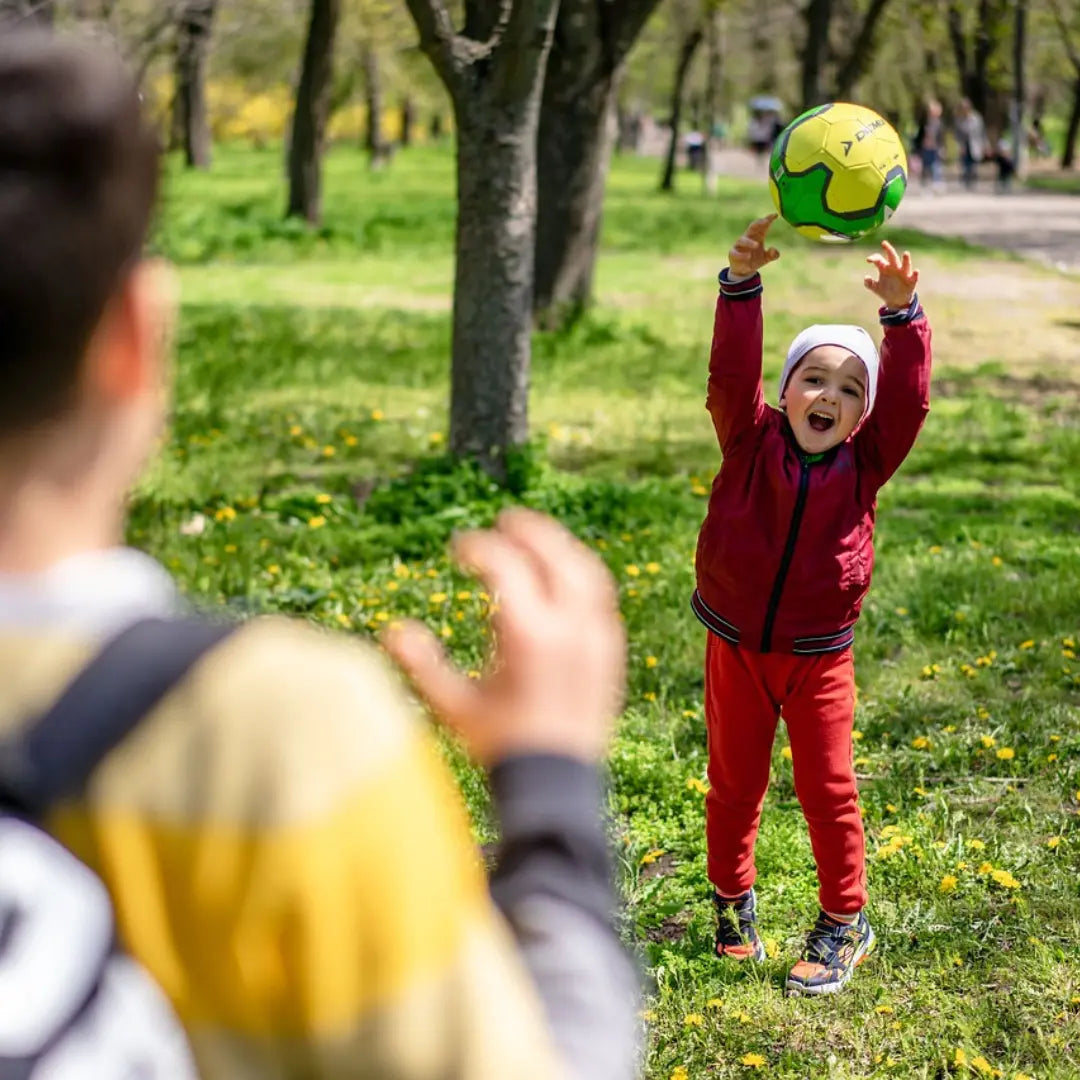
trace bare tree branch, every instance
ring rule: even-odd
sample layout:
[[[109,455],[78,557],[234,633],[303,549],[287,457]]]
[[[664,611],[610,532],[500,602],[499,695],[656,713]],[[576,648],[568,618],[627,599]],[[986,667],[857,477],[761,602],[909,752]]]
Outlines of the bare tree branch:
[[[1065,19],[1057,0],[1048,0],[1050,8],[1058,27],[1063,44],[1069,59],[1079,75],[1080,73],[1080,53],[1073,41],[1071,31]]]
[[[835,80],[836,91],[835,96],[839,99],[845,98],[873,61],[873,40],[881,17],[890,0],[872,0],[853,43],[842,63]]]

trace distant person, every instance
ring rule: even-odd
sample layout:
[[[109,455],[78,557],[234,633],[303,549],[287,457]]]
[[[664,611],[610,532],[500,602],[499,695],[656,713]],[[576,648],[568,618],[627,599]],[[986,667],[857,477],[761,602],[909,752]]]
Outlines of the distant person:
[[[942,105],[935,99],[929,99],[926,103],[921,121],[914,140],[914,148],[918,156],[921,172],[921,187],[929,187],[935,191],[943,190],[943,174],[944,125]]]
[[[775,115],[761,111],[753,110],[748,121],[747,137],[749,145],[759,160],[769,153],[775,138],[778,133],[777,126],[778,120]]]
[[[498,597],[491,668],[476,682],[450,666],[433,636],[414,624],[395,631],[385,644],[438,715],[489,772],[503,839],[489,894],[460,799],[433,739],[399,681],[372,644],[318,632],[300,620],[261,617],[235,629],[179,679],[76,789],[41,816],[50,837],[21,818],[0,814],[3,837],[35,837],[29,847],[0,843],[0,936],[4,1075],[201,1080],[553,1080],[627,1080],[635,1074],[637,979],[610,921],[614,907],[598,765],[623,687],[625,643],[613,584],[601,562],[551,518],[514,510],[457,542],[456,557]],[[174,312],[173,280],[167,268],[142,256],[158,185],[159,153],[132,81],[106,47],[59,37],[11,32],[0,37],[0,638],[0,773],[5,811],[32,805],[54,762],[107,741],[116,715],[104,709],[43,751],[37,721],[81,672],[99,672],[113,701],[136,693],[172,655],[147,643],[180,624],[181,600],[166,571],[147,555],[121,546],[126,495],[154,448],[169,408],[166,346]],[[135,992],[130,960],[96,975],[113,942],[104,895],[111,897],[120,942],[161,987],[190,1044],[193,1066],[175,1068],[185,1041],[162,999]],[[15,864],[51,870],[95,902],[66,904],[37,874],[10,873]],[[134,649],[128,667],[102,666],[120,641]],[[22,907],[37,890],[40,925]]]
[[[983,119],[967,97],[960,99],[955,122],[955,133],[958,144],[961,167],[961,179],[964,187],[970,190],[974,188],[977,181],[977,165],[983,160],[986,144],[986,137]]]
[[[707,629],[704,681],[710,788],[705,799],[707,872],[718,913],[716,955],[738,961],[764,960],[765,951],[757,926],[754,850],[778,718],[784,717],[790,738],[796,791],[807,820],[819,884],[820,913],[785,984],[790,994],[827,994],[841,989],[876,946],[866,907],[865,844],[851,751],[856,691],[852,650],[860,608],[870,586],[876,497],[911,449],[929,408],[931,333],[915,291],[919,273],[886,242],[869,260],[877,271],[864,284],[884,305],[878,312],[885,331],[881,355],[862,326],[814,325],[795,336],[779,378],[779,409],[766,404],[762,386],[762,268],[780,255],[765,243],[772,215],[751,223],[734,245],[720,277],[706,399],[723,457],[698,541],[692,610]]]

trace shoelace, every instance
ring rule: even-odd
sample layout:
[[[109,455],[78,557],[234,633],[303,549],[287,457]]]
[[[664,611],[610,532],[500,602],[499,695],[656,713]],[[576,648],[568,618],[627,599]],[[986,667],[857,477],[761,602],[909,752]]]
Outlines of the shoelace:
[[[755,906],[752,899],[747,899],[738,904],[726,904],[718,902],[719,916],[717,934],[718,943],[731,946],[742,945],[754,939],[756,917]]]
[[[851,924],[837,923],[822,913],[808,936],[805,955],[808,960],[830,967],[838,963],[840,950],[846,945],[857,942],[861,934],[858,922]]]

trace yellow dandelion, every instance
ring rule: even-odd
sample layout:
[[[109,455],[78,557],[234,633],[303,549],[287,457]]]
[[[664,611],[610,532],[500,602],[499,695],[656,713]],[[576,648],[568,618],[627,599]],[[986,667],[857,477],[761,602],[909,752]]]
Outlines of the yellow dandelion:
[[[913,787],[913,792],[917,795],[921,797],[927,797],[929,793],[927,790],[921,787]]]
[[[960,1048],[956,1048],[954,1055],[954,1065],[958,1067],[965,1067],[968,1063],[968,1059],[964,1050]]]
[[[894,612],[899,616],[903,617],[909,615],[909,610],[905,607],[897,607]]]
[[[991,878],[999,885],[1007,889],[1019,889],[1020,883],[1009,871],[1002,869],[991,871]]]
[[[330,445],[325,445],[321,451],[322,456],[327,457],[333,457],[336,453],[336,448]]]
[[[706,1008],[711,1009],[719,1009],[723,1007],[723,1000],[720,998],[711,998],[706,1003]]]
[[[781,757],[786,760],[792,760],[792,750],[790,746],[784,746],[780,752]]]
[[[885,810],[890,813],[897,813],[897,807],[893,804],[889,803],[885,805]]]
[[[780,945],[774,938],[765,938],[763,942],[768,959],[774,959],[780,954]]]
[[[657,657],[650,655],[645,658],[645,666],[648,668],[654,668],[658,665],[658,661]]]
[[[935,555],[941,554],[943,550],[942,546],[938,545],[933,545],[928,548],[930,554]]]
[[[692,493],[697,496],[705,496],[709,494],[709,489],[702,484],[698,483],[693,485],[691,489]]]
[[[639,576],[641,572],[639,567],[633,564],[625,565],[625,572],[627,576],[635,578]]]
[[[1051,743],[1059,743],[1061,740],[1061,736],[1057,734],[1051,734],[1048,738]]]
[[[429,598],[429,604],[435,606],[444,604],[448,599],[448,594],[444,592],[434,592]]]
[[[651,849],[642,856],[640,861],[640,865],[649,865],[653,863],[665,853],[665,849]]]
[[[766,1064],[766,1060],[762,1055],[755,1053],[746,1053],[740,1060],[743,1065],[750,1068],[761,1068]]]
[[[643,696],[646,701],[653,702],[657,701],[657,696],[655,692],[649,691],[644,694]]]
[[[225,506],[220,508],[216,511],[214,516],[216,521],[221,522],[227,522],[235,520],[237,513],[235,509],[231,506]]]
[[[696,777],[687,778],[686,785],[687,789],[703,795],[707,793],[709,789],[708,785]]]
[[[1001,567],[1003,564],[1003,559],[999,556],[994,555],[991,561],[994,567]]]
[[[1062,643],[1063,647],[1074,649],[1077,647],[1076,642],[1072,637],[1062,638]]]
[[[740,1011],[735,1018],[741,1023],[749,1025],[752,1021],[752,1017],[744,1011]]]
[[[862,741],[864,737],[864,733],[858,730],[853,730],[852,735],[852,739],[857,742]]]
[[[645,569],[648,574],[652,575],[656,575],[660,573],[662,568],[659,563],[653,561],[646,564]]]
[[[444,436],[442,432],[432,432],[429,436],[429,443],[432,445],[440,445],[444,440]]]
[[[696,710],[690,709],[685,709],[681,712],[683,717],[693,719],[697,718],[697,714]]]
[[[455,593],[455,598],[459,601],[466,601],[472,599],[472,592],[468,590],[462,590]]]
[[[1056,849],[1061,845],[1063,838],[1059,836],[1050,837],[1046,842],[1046,846],[1051,849]]]
[[[699,1027],[703,1026],[704,1020],[703,1015],[696,1013],[689,1013],[684,1016],[683,1021],[685,1026],[692,1027]]]
[[[982,1075],[989,1076],[994,1076],[996,1071],[986,1058],[980,1055],[971,1059],[970,1065],[971,1069]]]
[[[626,593],[627,597],[632,598],[636,598],[639,594],[637,588],[629,588]]]
[[[400,586],[397,581],[391,581],[386,584],[385,588],[389,591],[393,592],[399,590]]]
[[[297,424],[292,424],[289,429],[289,435],[293,437],[297,437],[303,433],[303,430],[301,426]]]
[[[1008,747],[1001,747],[996,752],[996,757],[1001,760],[1012,760],[1015,756],[1015,749]]]
[[[326,525],[327,521],[326,517],[322,515],[315,515],[308,520],[307,525],[312,529],[318,529],[323,527]]]
[[[678,1066],[671,1072],[669,1080],[689,1080],[689,1075],[685,1066]]]
[[[333,498],[329,493],[321,493],[316,496],[315,502],[320,505],[326,505],[331,503]]]
[[[984,748],[991,748],[996,745],[996,739],[993,735],[985,734],[981,738],[981,743]]]
[[[955,621],[961,622],[966,620],[967,614],[962,610],[957,609],[954,613],[954,617]]]
[[[952,734],[956,732],[957,729],[955,724],[950,724],[943,727],[943,732],[947,734]]]
[[[232,554],[236,553],[238,549],[237,545],[231,543],[225,545],[223,549],[225,553]]]
[[[337,613],[335,617],[338,623],[343,627],[348,628],[352,626],[352,620],[346,613]]]
[[[1075,650],[1067,648],[1062,650],[1062,656],[1067,659],[1075,659],[1076,655]]]
[[[281,571],[280,565],[276,564],[270,564],[266,569],[266,571],[269,575],[274,576],[278,575]]]
[[[975,838],[968,841],[967,845],[970,850],[985,850],[986,844],[980,839]]]
[[[382,410],[378,409],[373,409],[370,414],[371,421],[379,422],[384,419],[384,414]]]
[[[931,743],[930,739],[924,736],[918,736],[912,742],[912,748],[919,750],[924,750],[931,747]]]
[[[875,1012],[882,1015],[892,1014],[895,1010],[890,1005],[884,1004],[876,1007]]]
[[[943,893],[948,893],[954,891],[958,884],[958,880],[956,876],[948,874],[943,876],[939,885],[939,891]]]
[[[344,442],[347,447],[353,448],[357,446],[359,442],[358,437],[352,434],[346,434],[343,439]]]
[[[1035,647],[1035,641],[1031,638],[1020,643],[1019,648],[1022,650],[1029,650]]]
[[[479,670],[472,669],[467,672],[467,677],[474,680],[480,679],[481,676]]]

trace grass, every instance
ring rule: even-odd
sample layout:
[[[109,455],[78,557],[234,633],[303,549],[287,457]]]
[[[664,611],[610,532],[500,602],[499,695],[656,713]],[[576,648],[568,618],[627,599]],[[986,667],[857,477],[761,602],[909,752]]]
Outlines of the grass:
[[[1027,180],[1027,187],[1063,194],[1080,194],[1080,173],[1057,173],[1037,174],[1030,176]]]
[[[246,611],[288,611],[349,634],[369,635],[402,613],[424,616],[469,669],[484,657],[486,598],[446,563],[446,542],[453,529],[488,521],[506,500],[554,512],[602,554],[619,581],[631,652],[629,694],[610,759],[613,830],[627,909],[624,932],[642,957],[650,987],[647,1076],[655,1080],[749,1076],[810,1077],[1080,1076],[1080,665],[1079,564],[1080,444],[1075,385],[1069,379],[1078,284],[1041,269],[989,260],[957,243],[893,232],[917,253],[939,344],[934,407],[914,453],[880,498],[876,575],[856,641],[859,695],[855,752],[865,810],[872,917],[883,947],[845,994],[826,1003],[785,999],[781,985],[816,911],[814,868],[780,733],[758,849],[760,910],[770,958],[760,970],[733,969],[713,961],[701,815],[706,762],[701,704],[703,632],[688,611],[694,542],[718,456],[701,399],[717,266],[732,237],[769,203],[762,187],[730,180],[710,199],[690,177],[674,199],[655,195],[655,162],[617,160],[611,180],[597,307],[572,330],[535,337],[531,446],[518,459],[510,492],[441,457],[447,403],[453,171],[447,151],[410,150],[385,173],[368,174],[359,155],[342,149],[329,158],[325,227],[312,234],[282,222],[279,154],[222,149],[209,176],[172,173],[157,247],[180,263],[185,299],[179,345],[177,412],[169,445],[134,500],[130,538],[165,561],[194,599]],[[766,374],[772,380],[790,335],[812,320],[872,319],[858,252],[818,249],[779,228],[784,257],[768,272]],[[483,779],[447,745],[482,841],[492,836]],[[996,284],[1004,280],[1031,321],[1014,337]]]

